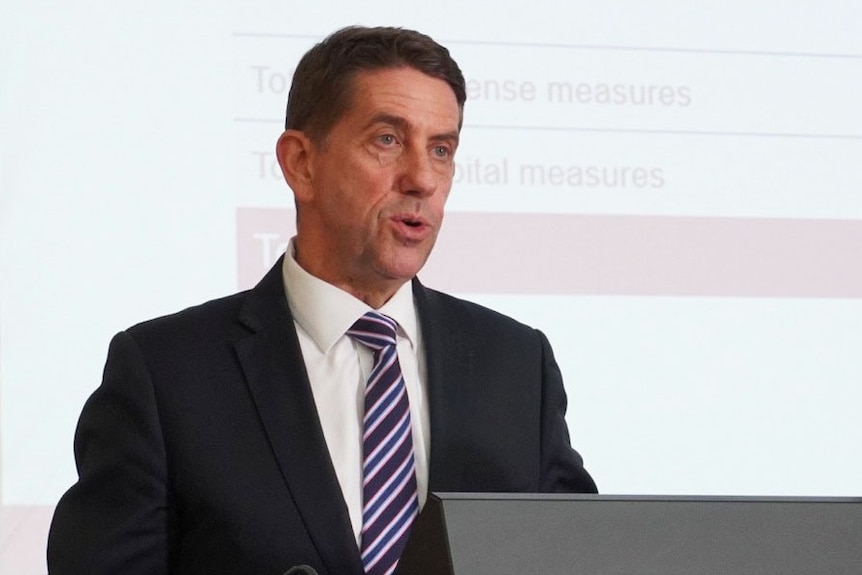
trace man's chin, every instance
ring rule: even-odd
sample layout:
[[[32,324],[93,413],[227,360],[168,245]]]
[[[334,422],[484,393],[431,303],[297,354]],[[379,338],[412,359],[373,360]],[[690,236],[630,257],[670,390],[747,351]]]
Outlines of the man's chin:
[[[403,249],[398,252],[406,251],[409,253],[398,253],[393,257],[385,261],[382,266],[383,275],[395,281],[405,282],[413,279],[424,266],[429,254],[424,250],[419,250]]]

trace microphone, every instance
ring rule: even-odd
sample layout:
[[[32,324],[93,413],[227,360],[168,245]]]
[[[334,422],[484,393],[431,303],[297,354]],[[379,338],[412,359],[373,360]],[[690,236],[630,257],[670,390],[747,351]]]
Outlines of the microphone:
[[[286,575],[319,575],[317,571],[313,568],[307,565],[298,565],[291,568],[283,574]]]

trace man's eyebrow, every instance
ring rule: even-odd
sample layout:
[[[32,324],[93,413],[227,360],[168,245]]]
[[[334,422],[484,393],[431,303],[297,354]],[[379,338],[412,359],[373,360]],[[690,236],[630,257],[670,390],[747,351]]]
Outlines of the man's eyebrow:
[[[370,119],[367,125],[368,128],[377,124],[385,124],[404,130],[408,128],[408,122],[402,117],[387,113],[378,113]]]
[[[445,132],[434,136],[430,139],[437,141],[447,141],[452,142],[456,145],[460,142],[460,132],[457,130],[453,130],[455,131]]]

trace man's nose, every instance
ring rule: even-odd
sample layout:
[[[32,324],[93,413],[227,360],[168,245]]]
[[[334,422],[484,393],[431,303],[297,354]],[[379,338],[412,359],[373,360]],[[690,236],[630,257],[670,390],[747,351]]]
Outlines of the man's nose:
[[[446,168],[443,162],[432,157],[432,151],[424,149],[413,149],[402,155],[402,169],[400,186],[402,193],[424,197],[432,195],[437,190]]]

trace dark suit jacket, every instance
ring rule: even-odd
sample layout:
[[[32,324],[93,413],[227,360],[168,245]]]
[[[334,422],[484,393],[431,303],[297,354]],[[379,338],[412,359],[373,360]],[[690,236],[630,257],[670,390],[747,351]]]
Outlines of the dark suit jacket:
[[[323,575],[361,575],[363,571],[347,512],[323,436],[283,287],[280,261],[254,289],[135,326],[115,336],[111,344],[102,383],[84,406],[74,441],[79,480],[63,497],[55,512],[47,545],[50,574],[226,574],[279,575],[295,564],[310,564]],[[426,288],[414,280],[414,293],[426,348],[431,437],[429,480],[431,491],[594,492],[596,487],[570,443],[564,417],[566,401],[559,370],[544,335],[497,313]]]

